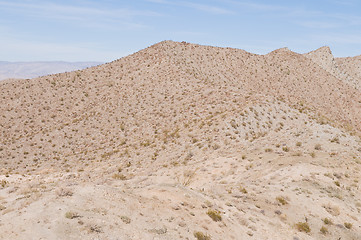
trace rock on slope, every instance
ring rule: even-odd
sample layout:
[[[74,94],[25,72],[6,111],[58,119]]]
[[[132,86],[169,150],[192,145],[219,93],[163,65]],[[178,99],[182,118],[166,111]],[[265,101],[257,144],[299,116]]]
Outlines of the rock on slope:
[[[361,98],[360,90],[332,71],[332,67],[310,54],[306,56],[282,48],[265,55],[256,55],[237,49],[212,47],[165,41],[114,62],[79,71],[26,80],[9,80],[1,82],[0,123],[1,131],[0,166],[2,170],[0,196],[0,238],[23,239],[26,235],[34,238],[85,239],[206,239],[291,239],[328,239],[332,238],[359,239],[361,230],[361,195],[359,189],[361,154],[360,138]]]

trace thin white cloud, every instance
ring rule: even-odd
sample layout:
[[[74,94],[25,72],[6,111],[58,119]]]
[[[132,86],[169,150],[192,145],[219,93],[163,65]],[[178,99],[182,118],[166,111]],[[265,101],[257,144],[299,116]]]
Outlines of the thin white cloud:
[[[89,23],[100,24],[101,27],[106,27],[103,23],[116,23],[124,26],[128,28],[135,28],[144,27],[144,25],[136,22],[135,18],[139,16],[161,16],[157,13],[152,11],[142,11],[124,8],[117,8],[113,9],[95,6],[91,7],[87,6],[80,6],[61,4],[51,3],[40,1],[30,3],[26,2],[0,1],[0,6],[4,12],[4,10],[20,13],[24,16],[49,19],[59,21],[70,21],[74,24],[85,23],[92,26],[95,26]]]
[[[289,10],[289,8],[284,6],[273,4],[256,3],[248,1],[239,1],[229,0],[225,0],[224,2],[249,9],[251,9],[261,11],[278,11]]]
[[[328,29],[337,28],[342,26],[343,25],[339,23],[335,23],[323,21],[309,21],[305,20],[307,21],[297,22],[298,25],[309,28],[324,29]]]
[[[192,3],[194,2],[184,1],[178,1],[158,0],[146,0],[146,1],[159,4],[172,5],[186,7],[197,10],[214,14],[233,14],[233,11],[223,8],[208,4]]]
[[[358,2],[354,0],[333,0],[333,2],[340,5],[353,6]]]
[[[206,34],[202,32],[186,31],[176,31],[171,33],[174,35],[181,36],[199,36],[204,35]]]

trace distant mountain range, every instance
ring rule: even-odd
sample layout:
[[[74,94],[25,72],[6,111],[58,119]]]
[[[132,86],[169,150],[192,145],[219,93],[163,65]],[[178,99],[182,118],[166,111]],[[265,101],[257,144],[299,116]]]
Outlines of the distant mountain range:
[[[65,62],[61,61],[45,62],[47,61],[41,62],[12,62],[0,61],[0,81],[9,78],[32,78],[51,74],[77,70],[102,64],[101,62]]]

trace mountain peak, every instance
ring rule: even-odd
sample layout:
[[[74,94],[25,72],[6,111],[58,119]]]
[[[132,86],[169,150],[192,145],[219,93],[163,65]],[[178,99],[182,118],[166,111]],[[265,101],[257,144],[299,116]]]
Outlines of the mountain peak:
[[[309,52],[304,55],[309,56],[323,56],[323,58],[327,57],[330,58],[334,58],[331,50],[329,46],[323,46],[315,50]]]

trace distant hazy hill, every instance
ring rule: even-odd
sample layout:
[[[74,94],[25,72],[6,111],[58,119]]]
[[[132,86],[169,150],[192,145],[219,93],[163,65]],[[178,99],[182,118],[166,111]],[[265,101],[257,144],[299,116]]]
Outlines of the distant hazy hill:
[[[51,74],[64,72],[77,70],[101,64],[100,62],[40,62],[10,62],[0,61],[0,80],[8,78],[32,78],[46,75]]]

